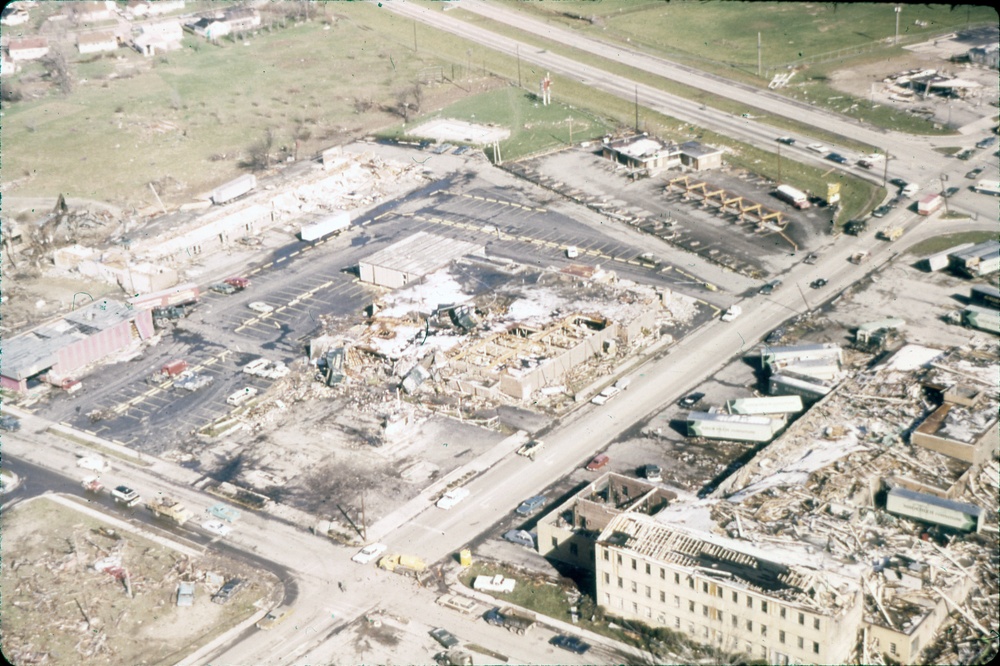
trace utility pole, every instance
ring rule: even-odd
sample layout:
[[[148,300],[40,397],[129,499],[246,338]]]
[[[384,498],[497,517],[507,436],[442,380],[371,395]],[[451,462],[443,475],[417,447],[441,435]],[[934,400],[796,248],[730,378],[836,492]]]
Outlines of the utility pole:
[[[950,212],[948,198],[945,194],[945,183],[947,182],[948,178],[947,174],[942,173],[940,175],[942,198],[943,196],[947,216],[950,216]]]
[[[635,87],[635,131],[638,135],[639,131],[639,114],[638,97],[637,84]]]
[[[882,186],[885,187],[887,182],[887,176],[888,164],[890,157],[889,153],[886,149],[885,154],[884,162],[883,179]]]
[[[895,5],[894,9],[896,18],[895,31],[894,45],[898,45],[899,27],[899,21],[901,10],[901,5]]]
[[[781,147],[780,149],[781,144],[779,142],[777,151],[778,159],[778,178],[779,184],[781,181],[782,162]]]
[[[415,54],[418,50],[417,45],[417,29],[416,22],[414,19],[413,24],[413,32],[414,50]]]

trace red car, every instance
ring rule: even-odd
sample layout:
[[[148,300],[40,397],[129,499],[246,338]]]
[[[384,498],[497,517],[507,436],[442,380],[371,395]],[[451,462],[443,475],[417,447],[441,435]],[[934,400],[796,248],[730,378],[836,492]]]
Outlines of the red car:
[[[610,458],[604,454],[599,454],[587,464],[586,469],[590,471],[596,471],[606,466],[610,462]]]
[[[224,283],[228,284],[240,290],[247,289],[250,285],[250,279],[243,277],[231,277],[224,280]]]

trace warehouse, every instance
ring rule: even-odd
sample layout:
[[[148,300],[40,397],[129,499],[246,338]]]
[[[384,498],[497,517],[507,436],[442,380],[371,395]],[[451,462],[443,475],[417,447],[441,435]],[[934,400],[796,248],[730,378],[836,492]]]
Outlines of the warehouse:
[[[687,433],[689,437],[700,437],[730,440],[763,442],[770,441],[779,430],[785,426],[785,418],[769,418],[764,416],[732,415],[704,412],[690,412],[687,419]]]
[[[0,380],[3,388],[24,393],[42,382],[58,385],[86,367],[133,347],[154,335],[151,310],[135,310],[120,302],[104,299],[72,312],[61,319],[4,341],[2,374]]]
[[[400,288],[433,272],[457,259],[467,255],[486,257],[484,245],[434,235],[421,231],[375,253],[359,262],[359,276],[362,281],[390,288]]]

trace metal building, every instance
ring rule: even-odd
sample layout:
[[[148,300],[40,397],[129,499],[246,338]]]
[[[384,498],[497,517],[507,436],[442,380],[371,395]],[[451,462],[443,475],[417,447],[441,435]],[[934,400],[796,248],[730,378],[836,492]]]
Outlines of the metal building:
[[[976,277],[995,272],[1000,269],[1000,241],[990,240],[948,255],[950,268],[957,273],[969,277]]]
[[[447,265],[452,261],[467,255],[486,257],[484,245],[430,234],[420,231],[375,253],[359,262],[359,275],[361,280],[380,286],[399,288]]]

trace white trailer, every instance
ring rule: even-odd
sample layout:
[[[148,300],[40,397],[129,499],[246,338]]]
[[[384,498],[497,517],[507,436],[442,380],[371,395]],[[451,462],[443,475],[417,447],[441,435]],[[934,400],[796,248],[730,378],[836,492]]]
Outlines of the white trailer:
[[[777,197],[799,209],[805,209],[810,207],[809,201],[805,193],[797,189],[787,185],[781,185],[776,188],[775,193]]]
[[[210,196],[213,203],[217,205],[223,204],[245,194],[255,188],[257,183],[256,178],[253,174],[245,174],[237,178],[224,184],[213,190]]]
[[[973,189],[977,192],[996,196],[1000,196],[1000,181],[985,180],[981,180],[976,183]]]
[[[300,232],[300,238],[302,241],[311,242],[333,233],[346,229],[350,227],[350,217],[347,212],[341,211],[302,226]]]

